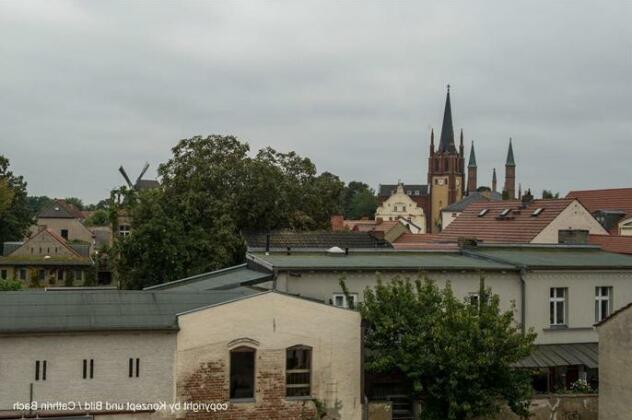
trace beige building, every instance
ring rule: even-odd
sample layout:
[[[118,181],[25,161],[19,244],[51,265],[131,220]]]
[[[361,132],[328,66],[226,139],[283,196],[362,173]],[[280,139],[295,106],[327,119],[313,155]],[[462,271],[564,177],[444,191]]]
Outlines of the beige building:
[[[452,220],[438,236],[440,240],[451,240],[456,241],[462,238],[475,239],[484,243],[550,244],[565,243],[569,241],[587,243],[588,235],[607,235],[608,233],[604,228],[577,199],[543,199],[522,202],[518,200],[488,201],[481,201],[475,202],[466,207],[459,215]]]
[[[25,242],[5,243],[2,257],[0,257],[0,279],[19,280],[24,288],[33,287],[62,286],[81,286],[88,279],[94,276],[94,264],[89,255],[89,244],[70,244],[51,229],[42,229]]]
[[[31,234],[35,234],[43,229],[49,229],[65,240],[71,242],[81,242],[90,245],[92,252],[94,244],[94,235],[83,223],[83,214],[77,209],[63,200],[55,200],[52,204],[42,210],[37,217],[37,224],[31,228]]]
[[[359,420],[363,412],[361,382],[361,331],[358,313],[275,292],[260,292],[241,288],[236,290],[206,292],[90,291],[6,292],[0,295],[0,418],[19,418],[29,412],[14,403],[36,401],[39,407],[33,414],[43,415],[89,413],[98,419],[157,418],[251,418],[292,419],[314,418],[317,410],[314,399],[334,418]],[[70,409],[45,405],[54,402],[88,402],[104,404]],[[203,405],[198,413],[184,404],[213,404],[213,412]],[[130,414],[128,404],[145,407],[140,414]],[[170,411],[170,404],[180,404]]]
[[[449,281],[456,295],[464,299],[476,299],[482,275],[485,279],[485,285],[501,297],[501,307],[513,310],[516,323],[525,329],[532,328],[537,334],[536,351],[533,357],[524,361],[522,366],[543,371],[536,381],[537,390],[541,392],[567,387],[578,378],[585,378],[597,385],[598,354],[597,349],[598,336],[592,325],[632,300],[632,257],[604,252],[597,247],[548,245],[479,246],[451,252],[424,251],[355,251],[345,255],[323,252],[268,253],[251,253],[248,257],[250,267],[268,270],[275,275],[274,280],[263,284],[281,291],[315,299],[337,306],[349,307],[348,299],[359,302],[365,289],[376,285],[378,277],[387,280],[396,276],[414,279],[425,276],[444,286]],[[339,284],[340,278],[344,280],[351,295],[344,295]],[[557,351],[569,357],[550,358]],[[578,353],[580,358],[569,356]]]
[[[632,304],[628,304],[597,325],[597,329],[599,333],[599,378],[600,382],[599,397],[599,420],[626,420],[630,418],[632,411],[632,370]]]
[[[426,216],[422,207],[416,202],[405,192],[403,183],[399,183],[394,193],[384,201],[376,210],[375,218],[385,221],[396,221],[400,219],[406,220],[412,222],[419,229],[419,233],[425,233],[426,221]]]

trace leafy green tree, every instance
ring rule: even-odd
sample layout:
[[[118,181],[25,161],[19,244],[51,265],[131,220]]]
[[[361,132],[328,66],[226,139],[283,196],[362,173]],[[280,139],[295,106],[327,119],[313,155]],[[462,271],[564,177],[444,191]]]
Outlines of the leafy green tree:
[[[117,214],[124,209],[132,215],[132,235],[118,239],[113,250],[113,265],[117,276],[125,288],[139,288],[220,268],[243,261],[245,250],[241,232],[284,229],[327,229],[331,215],[340,211],[340,198],[345,184],[336,176],[329,173],[317,174],[315,165],[309,160],[294,153],[281,153],[269,148],[261,150],[253,157],[249,156],[249,146],[232,136],[210,136],[182,140],[172,149],[173,157],[158,168],[162,187],[149,191],[137,192],[124,189],[112,191],[111,220],[115,223]]]
[[[84,205],[83,201],[79,198],[75,197],[68,197],[63,200],[68,204],[69,204],[73,206],[79,210],[84,210]]]
[[[546,190],[546,189],[542,191],[542,198],[545,199],[558,199],[560,195],[558,191],[558,193],[553,193],[552,190]]]
[[[104,226],[109,224],[109,216],[107,211],[103,209],[97,209],[84,221],[85,225],[90,226]]]
[[[4,191],[1,205],[2,209],[2,214],[0,218],[0,244],[6,241],[15,241],[23,239],[28,229],[33,221],[33,213],[28,205],[27,198],[27,185],[22,176],[15,176],[9,169],[9,160],[0,154],[0,183]]]
[[[14,291],[21,290],[22,286],[21,282],[16,280],[6,279],[8,280],[0,280],[0,292],[3,291]]]
[[[370,219],[374,218],[376,210],[378,206],[378,201],[374,190],[365,183],[357,181],[351,181],[345,188],[343,193],[342,200],[343,212],[345,219],[359,219],[366,217]]]
[[[48,206],[52,204],[54,200],[47,196],[27,196],[27,204],[33,215],[37,215],[41,210]]]
[[[412,282],[397,278],[386,284],[379,281],[375,289],[367,289],[364,294],[364,301],[359,308],[368,325],[366,333],[367,369],[378,372],[401,371],[409,381],[410,395],[422,401],[422,419],[467,419],[498,413],[500,402],[505,401],[517,415],[527,415],[530,402],[531,388],[529,372],[512,368],[511,365],[530,354],[535,335],[531,330],[523,335],[515,325],[512,311],[501,312],[498,297],[485,288],[482,280],[477,304],[456,299],[449,285],[441,290],[430,280]]]

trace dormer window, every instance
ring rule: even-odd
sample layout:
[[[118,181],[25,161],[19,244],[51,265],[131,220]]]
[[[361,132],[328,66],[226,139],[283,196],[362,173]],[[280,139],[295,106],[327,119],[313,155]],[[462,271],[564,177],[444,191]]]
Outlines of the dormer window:
[[[489,209],[485,208],[486,209],[483,209],[479,212],[478,217],[482,217],[486,215],[488,213]]]
[[[536,217],[540,215],[543,212],[544,208],[536,208],[531,215],[532,217]]]

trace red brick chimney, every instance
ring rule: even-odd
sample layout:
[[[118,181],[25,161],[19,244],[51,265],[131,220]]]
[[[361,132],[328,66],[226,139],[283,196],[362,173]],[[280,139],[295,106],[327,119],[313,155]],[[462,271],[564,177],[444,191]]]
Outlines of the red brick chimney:
[[[344,219],[343,215],[332,215],[330,219],[331,229],[333,231],[340,231],[345,229],[344,223]]]

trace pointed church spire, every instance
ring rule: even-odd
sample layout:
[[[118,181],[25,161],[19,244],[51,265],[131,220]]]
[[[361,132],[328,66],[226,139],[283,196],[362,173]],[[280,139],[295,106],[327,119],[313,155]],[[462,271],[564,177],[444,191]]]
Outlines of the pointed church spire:
[[[471,145],[471,149],[470,153],[469,160],[468,168],[473,168],[477,167],[475,152],[474,146],[474,142],[472,141]]]
[[[509,141],[509,145],[507,157],[506,166],[516,166],[514,158],[512,143],[512,138],[510,137]]]
[[[493,168],[492,186],[492,190],[493,192],[497,192],[497,179],[496,170],[497,169]]]
[[[447,94],[443,120],[440,138],[439,151],[441,153],[447,152],[448,153],[456,153],[456,149],[455,145],[454,134],[451,111],[450,94],[450,85],[447,85]]]

